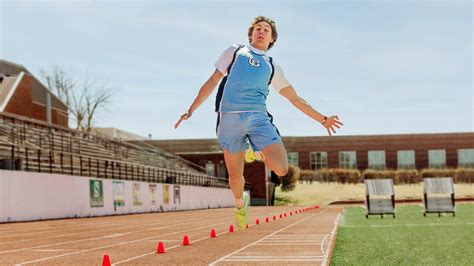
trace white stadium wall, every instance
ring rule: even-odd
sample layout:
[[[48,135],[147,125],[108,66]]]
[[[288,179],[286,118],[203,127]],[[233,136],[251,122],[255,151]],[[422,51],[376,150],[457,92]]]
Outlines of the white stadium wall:
[[[53,219],[72,217],[84,217],[136,213],[154,212],[229,207],[234,206],[234,200],[230,189],[206,187],[199,187],[180,185],[106,179],[80,177],[76,176],[0,170],[0,222],[30,221],[34,220]]]

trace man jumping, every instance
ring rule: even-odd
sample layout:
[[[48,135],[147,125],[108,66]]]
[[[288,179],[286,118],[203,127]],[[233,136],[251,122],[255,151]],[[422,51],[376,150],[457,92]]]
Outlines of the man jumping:
[[[276,65],[274,60],[265,53],[276,43],[278,35],[275,22],[265,16],[258,16],[252,21],[248,31],[249,45],[233,45],[223,52],[215,64],[216,70],[204,84],[187,112],[183,114],[175,125],[176,129],[182,121],[190,118],[195,110],[204,102],[220,82],[216,99],[217,125],[216,129],[219,142],[224,151],[224,157],[229,176],[229,183],[236,201],[236,223],[241,230],[247,226],[247,208],[249,204],[249,195],[243,193],[245,180],[243,175],[245,160],[245,152],[248,148],[250,143],[254,150],[262,153],[266,166],[280,176],[286,175],[288,171],[288,164],[286,151],[277,128],[272,123],[272,117],[268,112],[266,106],[266,99],[269,92],[269,84],[273,87],[275,91],[286,98],[298,109],[325,127],[330,137],[335,131],[335,127],[339,128],[343,125],[337,115],[327,117],[318,112],[299,96],[291,85],[286,79],[280,66]]]

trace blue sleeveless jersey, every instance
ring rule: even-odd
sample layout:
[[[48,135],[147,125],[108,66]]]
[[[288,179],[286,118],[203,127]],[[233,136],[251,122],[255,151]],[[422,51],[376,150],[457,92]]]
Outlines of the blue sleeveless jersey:
[[[269,87],[275,70],[272,58],[262,53],[258,53],[258,50],[249,48],[248,46],[242,45],[235,50],[232,61],[227,69],[227,74],[220,83],[216,99],[216,112],[243,112],[256,111],[267,112],[266,99],[269,92]]]

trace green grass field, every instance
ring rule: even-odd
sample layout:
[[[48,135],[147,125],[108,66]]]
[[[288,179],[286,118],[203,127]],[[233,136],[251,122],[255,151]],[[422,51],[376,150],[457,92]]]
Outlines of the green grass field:
[[[440,217],[436,214],[428,214],[427,217],[423,217],[421,205],[409,205],[396,207],[396,218],[386,215],[383,220],[378,216],[371,216],[366,220],[365,215],[365,209],[358,207],[346,208],[341,220],[337,235],[336,245],[331,260],[331,265],[473,265],[474,261],[474,204],[456,205],[456,217],[447,214]]]

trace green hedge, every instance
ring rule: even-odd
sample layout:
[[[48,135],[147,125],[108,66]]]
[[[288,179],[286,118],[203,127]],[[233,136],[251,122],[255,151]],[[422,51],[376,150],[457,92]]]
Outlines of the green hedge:
[[[415,184],[421,182],[424,177],[453,177],[454,183],[474,183],[474,168],[461,168],[453,169],[449,168],[445,169],[430,169],[432,168],[423,169],[419,171],[415,169],[383,170],[377,170],[367,169],[361,173],[359,170],[353,169],[339,169],[322,169],[317,171],[309,170],[301,170],[299,178],[300,182],[334,182],[346,184],[347,183],[361,183],[365,179],[392,179],[395,184]]]
[[[300,168],[293,166],[289,166],[288,173],[286,176],[281,177],[281,183],[282,187],[281,188],[282,191],[290,191],[294,190],[297,181],[299,180],[300,176]]]
[[[474,168],[457,168],[454,176],[455,182],[464,183],[474,183]]]
[[[361,178],[361,174],[359,170],[353,169],[340,169],[322,169],[317,171],[309,170],[301,170],[300,177],[300,183],[305,181],[310,183],[314,181],[319,182],[327,182],[350,183],[356,183],[360,182]]]
[[[420,175],[419,171],[415,169],[401,169],[395,171],[397,175],[397,179],[398,183],[396,184],[414,184],[419,183],[422,181],[422,177]]]

